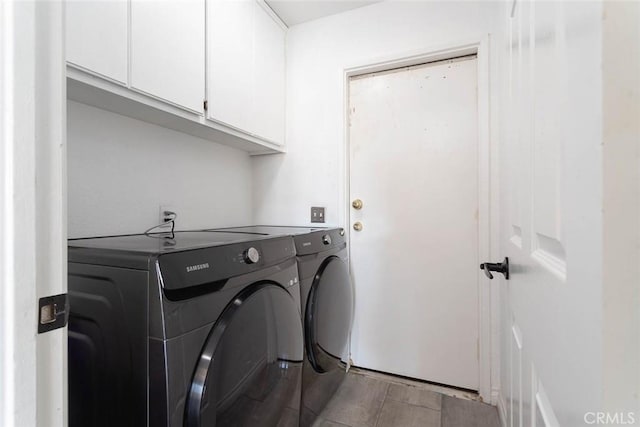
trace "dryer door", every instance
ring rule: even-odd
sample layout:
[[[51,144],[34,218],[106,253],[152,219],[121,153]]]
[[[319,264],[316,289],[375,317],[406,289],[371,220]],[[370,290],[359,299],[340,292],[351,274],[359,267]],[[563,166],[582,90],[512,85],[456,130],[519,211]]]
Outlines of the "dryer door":
[[[308,296],[305,314],[305,342],[308,359],[316,371],[321,373],[334,369],[346,352],[353,315],[353,292],[347,265],[342,259],[336,256],[331,256],[324,261],[316,274]]]
[[[247,425],[276,426],[284,416],[296,417],[299,406],[301,373],[303,354],[303,335],[299,304],[286,289],[274,282],[261,282],[245,288],[226,308],[210,332],[198,361],[188,395],[185,416],[185,425],[191,427],[230,426]],[[297,286],[288,289],[298,291]]]

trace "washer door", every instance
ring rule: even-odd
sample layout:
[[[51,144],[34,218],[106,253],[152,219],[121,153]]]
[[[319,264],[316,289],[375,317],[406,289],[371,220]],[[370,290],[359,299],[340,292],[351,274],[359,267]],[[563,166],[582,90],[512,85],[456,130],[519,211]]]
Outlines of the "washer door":
[[[347,265],[342,259],[336,256],[331,256],[324,261],[316,274],[309,293],[305,314],[305,344],[309,361],[316,371],[322,373],[336,368],[345,353],[347,347],[353,314],[353,292]]]
[[[246,425],[275,426],[287,411],[297,411],[299,407],[301,372],[303,353],[303,336],[299,304],[288,291],[275,282],[262,282],[247,287],[227,306],[209,334],[196,367],[186,402],[185,425],[191,427],[229,426]]]

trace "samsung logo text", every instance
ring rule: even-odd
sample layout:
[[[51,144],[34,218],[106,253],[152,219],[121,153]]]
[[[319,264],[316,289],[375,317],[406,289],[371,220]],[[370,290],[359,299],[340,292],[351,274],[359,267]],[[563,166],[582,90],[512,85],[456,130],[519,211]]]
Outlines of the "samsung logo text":
[[[206,269],[210,268],[209,264],[208,263],[204,263],[202,264],[198,264],[186,267],[186,270],[188,273],[191,272]]]

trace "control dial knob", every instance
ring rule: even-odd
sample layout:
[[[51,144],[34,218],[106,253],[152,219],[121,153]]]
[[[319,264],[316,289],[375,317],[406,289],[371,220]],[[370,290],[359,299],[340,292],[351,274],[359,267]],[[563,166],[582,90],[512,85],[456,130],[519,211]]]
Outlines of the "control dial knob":
[[[332,241],[330,235],[326,234],[327,235],[323,235],[322,238],[323,244],[327,245],[331,244]]]
[[[253,247],[249,247],[244,253],[244,259],[247,264],[252,264],[257,263],[260,259],[260,255],[257,249]]]

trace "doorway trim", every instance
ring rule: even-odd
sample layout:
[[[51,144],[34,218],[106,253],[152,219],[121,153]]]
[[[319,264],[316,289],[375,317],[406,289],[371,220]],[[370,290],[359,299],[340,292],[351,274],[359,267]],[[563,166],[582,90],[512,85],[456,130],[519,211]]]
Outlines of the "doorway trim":
[[[497,165],[497,142],[491,140],[490,90],[490,34],[484,34],[478,37],[442,45],[430,46],[417,50],[363,60],[343,69],[343,161],[343,194],[341,198],[344,207],[341,223],[346,224],[348,244],[351,236],[350,211],[350,171],[349,88],[350,78],[357,76],[471,55],[477,55],[478,103],[477,107],[478,119],[478,200],[479,204],[478,253],[480,261],[497,259],[499,255],[499,239],[490,232],[499,229],[498,171],[490,166]],[[500,386],[499,379],[499,326],[499,280],[491,281],[478,269],[478,341],[479,394],[483,401],[497,405]],[[349,243],[349,258],[351,248]]]
[[[67,294],[66,99],[64,3],[58,1],[0,2],[0,141],[0,304],[0,425],[32,427],[40,426],[63,427],[68,426],[67,371],[67,326],[39,333],[40,318],[39,303],[40,298]]]

